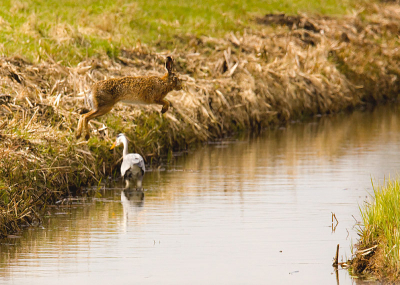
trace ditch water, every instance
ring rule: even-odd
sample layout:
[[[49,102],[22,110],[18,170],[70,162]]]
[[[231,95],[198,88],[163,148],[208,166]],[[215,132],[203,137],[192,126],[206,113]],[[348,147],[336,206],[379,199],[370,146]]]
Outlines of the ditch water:
[[[21,237],[6,239],[1,245],[0,284],[230,284],[355,284],[360,282],[350,277],[346,270],[339,270],[337,275],[331,265],[336,251],[336,245],[340,243],[340,257],[351,256],[351,244],[357,241],[356,221],[360,219],[359,206],[369,199],[372,191],[371,180],[376,184],[382,184],[385,178],[396,177],[400,168],[400,120],[398,106],[384,106],[370,111],[317,118],[309,123],[291,124],[284,128],[269,131],[259,137],[207,145],[193,152],[179,157],[164,170],[146,173],[143,183],[146,190],[143,194],[124,192],[119,189],[104,189],[99,192],[102,196],[86,205],[65,206],[51,210],[40,228],[30,228],[23,232]],[[339,222],[335,229],[332,224],[332,212]]]

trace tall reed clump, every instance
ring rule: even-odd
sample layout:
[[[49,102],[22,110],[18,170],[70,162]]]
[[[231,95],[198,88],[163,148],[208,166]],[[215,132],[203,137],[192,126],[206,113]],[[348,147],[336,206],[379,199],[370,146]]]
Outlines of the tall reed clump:
[[[374,199],[372,203],[367,203],[360,209],[362,218],[363,226],[360,230],[360,238],[357,247],[357,252],[351,262],[351,271],[355,274],[359,275],[366,274],[372,274],[381,279],[386,279],[392,281],[397,280],[400,276],[400,182],[397,180],[391,180],[383,187],[374,187]]]

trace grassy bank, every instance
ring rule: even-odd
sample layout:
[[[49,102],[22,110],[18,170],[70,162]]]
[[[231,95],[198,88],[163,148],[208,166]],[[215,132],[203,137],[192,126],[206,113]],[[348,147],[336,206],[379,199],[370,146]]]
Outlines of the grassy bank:
[[[399,231],[400,225],[400,186],[399,181],[394,180],[389,182],[383,187],[374,187],[374,198],[373,202],[367,204],[361,209],[361,213],[363,226],[360,232],[360,238],[357,247],[357,252],[351,262],[351,273],[358,275],[372,275],[380,279],[391,281],[399,280],[400,274],[400,235]]]
[[[377,3],[358,8],[357,12],[345,14],[346,8],[353,9],[352,3],[343,2],[331,11],[317,1],[299,2],[293,6],[282,4],[263,8],[250,1],[230,6],[231,2],[215,6],[191,2],[190,10],[174,8],[168,11],[175,16],[166,21],[165,6],[147,6],[152,8],[143,8],[140,1],[131,8],[123,1],[83,1],[80,5],[70,1],[47,2],[47,6],[36,0],[27,6],[24,2],[6,1],[10,7],[0,12],[2,16],[0,33],[4,54],[0,59],[0,203],[1,210],[0,235],[18,231],[21,225],[38,222],[41,213],[48,203],[55,203],[64,195],[79,195],[84,185],[98,183],[117,168],[120,154],[107,151],[118,132],[125,132],[132,142],[130,150],[142,154],[148,163],[159,162],[160,157],[169,155],[174,151],[184,150],[197,143],[225,137],[244,130],[257,131],[270,126],[319,114],[333,113],[363,105],[397,98],[400,86],[397,79],[400,74],[398,32],[398,5]],[[88,142],[75,140],[74,133],[80,113],[84,110],[83,98],[94,82],[107,78],[130,75],[160,75],[164,73],[164,60],[167,53],[175,57],[177,71],[186,81],[186,90],[169,93],[168,98],[174,106],[161,118],[159,106],[137,106],[117,105],[111,112],[92,123],[92,137]],[[313,14],[290,17],[278,14],[264,16],[265,11],[291,11],[301,6],[313,13],[342,13],[340,17],[322,16]],[[145,31],[155,32],[151,21],[157,22],[162,29],[167,29],[175,18],[179,20],[181,27],[156,39]],[[221,21],[217,15],[221,9],[226,10],[228,23],[218,24],[219,29],[211,28]],[[145,27],[129,24],[133,14],[142,16]],[[200,21],[209,33],[193,29],[192,22]],[[92,27],[91,35],[84,34],[84,27]],[[111,28],[103,34],[98,25]],[[138,9],[144,13],[128,12],[128,8]],[[180,7],[177,2],[170,2],[171,7]],[[88,12],[81,14],[77,13],[77,9]],[[60,16],[54,20],[50,14]],[[211,8],[216,14],[206,12]]]
[[[121,48],[129,49],[135,46],[138,41],[151,46],[160,46],[174,49],[178,46],[186,46],[179,37],[189,35],[197,37],[205,35],[215,37],[222,37],[229,32],[241,32],[246,28],[252,27],[256,28],[254,24],[254,15],[261,15],[274,12],[281,12],[293,14],[303,12],[334,15],[338,14],[342,15],[348,13],[356,1],[349,0],[309,1],[302,0],[292,1],[285,0],[281,1],[246,1],[240,0],[215,2],[210,0],[202,1],[198,0],[186,2],[176,0],[164,1],[153,1],[139,0],[134,2],[127,0],[85,0],[81,1],[61,0],[27,0],[23,1],[3,0],[0,14],[0,52],[6,56],[21,55],[31,61],[38,62],[45,60],[61,61],[65,65],[74,65],[89,57],[105,54],[116,56]]]

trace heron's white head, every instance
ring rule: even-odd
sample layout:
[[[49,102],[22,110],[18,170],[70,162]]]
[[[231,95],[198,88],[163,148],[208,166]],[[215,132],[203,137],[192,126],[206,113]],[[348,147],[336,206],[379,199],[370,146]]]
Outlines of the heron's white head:
[[[127,139],[123,133],[120,133],[117,137],[116,141],[113,144],[110,149],[111,150],[115,147],[125,143],[127,143]]]

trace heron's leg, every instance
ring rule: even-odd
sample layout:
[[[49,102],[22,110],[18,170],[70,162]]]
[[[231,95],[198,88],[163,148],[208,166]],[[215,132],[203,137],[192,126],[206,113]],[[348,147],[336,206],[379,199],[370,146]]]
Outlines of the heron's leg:
[[[130,184],[129,179],[125,179],[125,189],[129,189],[130,188]]]
[[[138,177],[137,181],[136,185],[137,183],[137,190],[141,191],[142,187],[142,181],[143,177]]]

